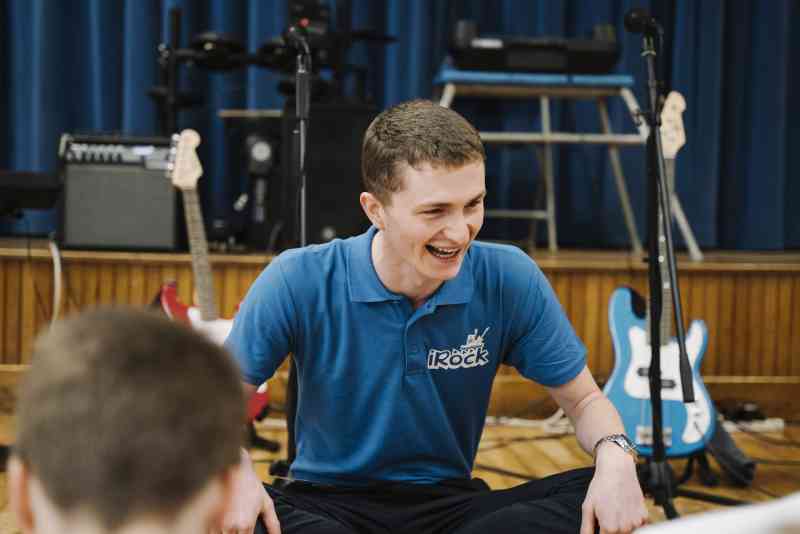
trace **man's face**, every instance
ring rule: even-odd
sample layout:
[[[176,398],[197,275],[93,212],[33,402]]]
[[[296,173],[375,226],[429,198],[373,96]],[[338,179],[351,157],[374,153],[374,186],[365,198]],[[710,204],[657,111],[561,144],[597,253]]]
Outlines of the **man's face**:
[[[484,216],[485,174],[483,161],[478,161],[456,169],[434,168],[427,164],[417,169],[407,166],[403,174],[401,190],[392,194],[389,206],[383,206],[385,252],[390,264],[399,270],[401,275],[413,277],[413,283],[420,284],[445,281],[456,277],[468,248],[482,226]]]

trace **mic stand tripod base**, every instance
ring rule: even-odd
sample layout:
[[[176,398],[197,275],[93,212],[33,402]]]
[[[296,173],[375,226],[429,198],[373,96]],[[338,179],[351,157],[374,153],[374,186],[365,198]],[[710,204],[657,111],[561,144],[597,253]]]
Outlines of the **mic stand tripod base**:
[[[672,501],[676,497],[684,497],[720,505],[733,506],[749,504],[749,502],[732,498],[681,488],[676,480],[671,466],[666,460],[659,462],[647,457],[646,461],[637,465],[637,473],[643,492],[654,499],[655,504],[662,507],[668,520],[676,518],[678,514]]]
[[[656,461],[648,458],[645,462],[637,465],[637,473],[644,493],[653,497],[655,504],[662,507],[668,519],[673,519],[679,516],[672,502],[674,495],[676,483],[672,468],[666,460]]]

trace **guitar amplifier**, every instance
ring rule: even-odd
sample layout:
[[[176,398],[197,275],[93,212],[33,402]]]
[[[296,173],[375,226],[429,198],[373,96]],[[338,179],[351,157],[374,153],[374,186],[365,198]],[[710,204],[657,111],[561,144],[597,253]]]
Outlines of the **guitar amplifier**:
[[[131,137],[112,135],[77,135],[63,134],[59,149],[60,172],[63,185],[60,214],[59,239],[64,248],[171,251],[185,249],[186,238],[179,193],[165,174],[171,140],[161,137]]]

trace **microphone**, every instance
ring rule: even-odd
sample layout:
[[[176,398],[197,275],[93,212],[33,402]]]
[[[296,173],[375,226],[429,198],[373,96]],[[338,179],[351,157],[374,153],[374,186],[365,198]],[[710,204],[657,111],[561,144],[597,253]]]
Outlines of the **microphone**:
[[[641,8],[633,8],[628,11],[624,18],[624,25],[627,31],[631,33],[640,33],[648,35],[655,35],[661,33],[662,29],[657,20],[653,17],[645,10]]]
[[[283,32],[283,38],[285,43],[299,51],[307,55],[310,55],[310,49],[307,38],[307,33],[301,21],[301,25],[292,25]]]

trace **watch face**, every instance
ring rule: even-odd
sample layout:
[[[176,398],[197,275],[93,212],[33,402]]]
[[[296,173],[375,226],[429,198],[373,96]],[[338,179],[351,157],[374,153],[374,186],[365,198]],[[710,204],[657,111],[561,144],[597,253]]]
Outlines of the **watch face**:
[[[624,435],[615,436],[615,440],[626,452],[630,452],[636,454],[637,450],[634,444]]]

